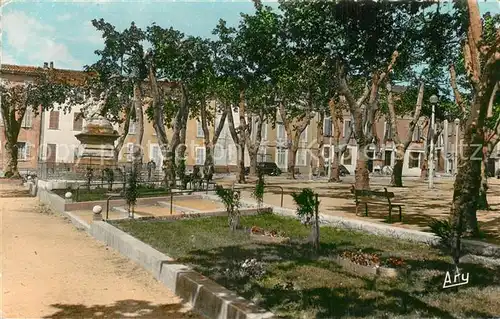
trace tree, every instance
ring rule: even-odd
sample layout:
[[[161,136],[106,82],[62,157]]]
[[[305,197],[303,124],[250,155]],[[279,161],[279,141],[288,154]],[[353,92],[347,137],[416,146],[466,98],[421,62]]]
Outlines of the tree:
[[[430,5],[429,3],[371,2],[351,2],[347,1],[335,2],[314,1],[302,2],[288,2],[282,1],[279,6],[284,13],[284,18],[290,26],[288,30],[294,40],[293,45],[294,50],[300,52],[305,56],[315,56],[335,74],[335,91],[344,96],[353,121],[353,134],[358,146],[358,153],[356,165],[356,188],[363,189],[369,188],[368,159],[366,152],[367,147],[377,142],[373,124],[379,111],[379,89],[386,79],[387,75],[395,69],[403,69],[407,67],[408,61],[407,57],[414,41],[413,30],[423,8]]]
[[[245,183],[245,150],[248,149],[250,160],[250,173],[254,176],[256,172],[257,156],[262,140],[262,124],[276,116],[272,113],[274,101],[268,77],[269,71],[272,67],[274,62],[273,52],[278,42],[276,35],[279,28],[279,16],[268,7],[263,8],[261,4],[257,2],[255,15],[242,15],[242,20],[238,28],[228,28],[225,21],[220,21],[213,33],[219,37],[216,43],[217,97],[227,111],[228,127],[233,140],[237,146],[239,173],[238,179],[240,183]],[[237,128],[231,108],[238,109],[239,123]]]
[[[154,24],[147,29],[147,38],[153,47],[146,56],[152,99],[151,104],[148,110],[154,126],[165,161],[166,175],[172,185],[174,184],[176,159],[184,159],[187,123],[191,109],[198,105],[204,106],[206,94],[207,83],[204,79],[211,67],[212,60],[206,50],[209,50],[210,44],[207,40],[191,36],[187,37],[182,33],[172,28],[166,29]],[[168,92],[158,86],[158,79],[172,83],[175,90]],[[168,140],[164,125],[173,130],[171,140]]]
[[[311,241],[313,248],[316,253],[319,251],[320,245],[320,239],[319,215],[318,213],[320,201],[318,199],[318,194],[314,193],[311,189],[305,188],[299,193],[292,193],[291,195],[294,201],[297,206],[297,215],[301,218],[305,219],[306,224],[310,223],[312,225],[311,230]]]
[[[481,168],[482,156],[478,159],[477,155],[478,145],[481,149],[484,144],[484,129],[494,89],[500,79],[500,54],[499,50],[500,40],[500,32],[496,26],[483,23],[488,19],[482,20],[479,11],[477,0],[469,0],[465,3],[456,3],[456,10],[463,13],[466,36],[463,43],[463,57],[467,75],[470,83],[472,96],[463,134],[463,156],[459,158],[458,172],[455,180],[453,198],[450,213],[450,221],[453,230],[452,241],[452,252],[454,260],[457,266],[459,261],[462,235],[478,235],[478,229],[476,212],[478,195],[481,184]]]
[[[28,83],[20,83],[4,81],[0,84],[1,101],[0,106],[1,118],[3,121],[4,133],[6,140],[4,145],[7,156],[7,163],[5,173],[5,177],[16,178],[20,177],[18,167],[18,139],[23,119],[25,116],[26,112],[32,112],[36,116],[38,113],[53,109],[55,103],[64,104],[65,110],[69,109],[76,99],[71,86],[68,82],[56,74],[57,70],[38,68],[32,82]]]
[[[134,162],[142,163],[142,143],[144,131],[143,100],[143,91],[142,87],[146,74],[145,64],[143,60],[144,50],[141,42],[145,40],[145,33],[132,22],[130,27],[120,32],[111,24],[102,19],[93,19],[92,23],[96,30],[100,31],[104,40],[104,49],[94,51],[100,60],[89,66],[85,66],[85,70],[95,72],[99,75],[89,82],[87,90],[96,95],[104,93],[105,106],[101,115],[109,117],[113,122],[124,123],[123,132],[117,141],[114,151],[115,159],[118,160],[118,155],[128,134],[131,120],[135,123],[137,135],[134,150]]]
[[[419,84],[417,99],[413,112],[412,118],[410,122],[406,136],[404,140],[401,139],[399,135],[397,123],[397,114],[395,104],[393,98],[393,92],[391,83],[389,81],[386,85],[387,93],[387,99],[389,118],[388,124],[390,125],[392,134],[391,138],[396,147],[395,163],[391,179],[391,185],[397,187],[403,187],[402,178],[402,174],[405,154],[412,141],[414,131],[420,117],[424,94],[424,87],[425,85],[423,81]]]
[[[342,156],[345,152],[352,136],[353,129],[349,127],[348,133],[344,136],[341,142],[342,131],[341,129],[344,124],[344,117],[343,113],[346,108],[345,104],[345,98],[341,95],[337,103],[333,97],[329,102],[330,114],[332,120],[333,130],[333,144],[334,148],[333,153],[333,160],[331,164],[330,163],[331,174],[329,182],[340,182],[340,165]]]

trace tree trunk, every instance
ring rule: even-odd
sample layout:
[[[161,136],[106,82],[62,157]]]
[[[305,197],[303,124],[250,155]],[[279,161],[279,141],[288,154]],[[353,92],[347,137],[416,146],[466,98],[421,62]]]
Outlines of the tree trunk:
[[[246,183],[245,174],[245,144],[243,140],[238,146],[239,146],[238,166],[239,170],[238,175],[238,182],[241,183]]]
[[[325,162],[322,151],[323,150],[324,142],[324,126],[323,128],[324,122],[324,113],[320,113],[319,118],[317,124],[317,147],[316,151],[317,165],[316,164],[317,170],[317,176],[319,177],[324,175],[325,173]],[[333,125],[333,120],[332,123]]]
[[[134,96],[134,106],[135,120],[137,132],[137,138],[136,142],[134,146],[134,164],[137,165],[142,163],[143,159],[143,152],[142,143],[144,132],[144,117],[142,103],[142,95],[140,86],[140,82],[134,82],[133,88]]]
[[[7,163],[5,173],[5,177],[10,178],[20,178],[20,174],[18,170],[18,152],[17,141],[18,140],[14,141],[10,140],[12,141],[8,141],[5,143],[5,147],[7,158]]]
[[[363,189],[368,190],[370,189],[369,185],[370,179],[369,180],[368,159],[367,154],[366,154],[364,145],[358,145],[357,152],[356,166],[355,173],[355,189]]]
[[[252,176],[257,176],[257,162],[258,150],[252,149],[249,148],[249,152],[248,150],[250,161],[250,169],[249,174]]]
[[[120,136],[118,139],[114,148],[114,159],[117,163],[119,160],[119,155],[123,147],[125,141],[128,135],[128,132],[130,127],[130,123],[133,105],[132,103],[126,107],[125,110],[125,120],[122,134]]]
[[[295,172],[296,155],[298,150],[298,145],[294,142],[296,141],[292,141],[292,146],[288,153],[288,174],[287,174],[289,179],[296,179]]]
[[[490,207],[487,200],[487,192],[488,188],[487,173],[486,163],[487,159],[484,159],[481,163],[481,180],[477,205],[477,210],[488,210],[491,208]]]
[[[395,164],[393,170],[391,178],[391,186],[396,187],[403,187],[402,176],[404,160],[405,150],[404,146],[400,144],[396,146],[395,160]]]
[[[341,150],[339,150],[336,146],[335,149],[332,163],[330,168],[331,170],[331,175],[329,181],[330,182],[341,182],[340,175],[340,170],[339,168],[341,160],[342,154]]]

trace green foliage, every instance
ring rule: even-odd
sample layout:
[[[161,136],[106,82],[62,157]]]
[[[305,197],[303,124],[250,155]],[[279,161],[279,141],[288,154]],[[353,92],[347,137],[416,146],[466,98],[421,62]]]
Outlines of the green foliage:
[[[184,158],[179,158],[176,167],[176,177],[181,180],[184,189],[185,188],[187,187],[188,178],[186,174],[186,159]]]
[[[265,186],[264,173],[260,170],[258,170],[258,179],[255,186],[252,195],[257,201],[260,208],[261,207],[263,203],[263,201]]]
[[[131,207],[135,206],[137,198],[139,193],[138,188],[138,171],[136,167],[133,167],[128,175],[127,182],[127,186],[125,190],[125,198],[128,206]]]
[[[316,210],[316,206],[319,205],[319,201],[316,201],[316,193],[314,193],[312,189],[308,188],[304,188],[300,193],[292,193],[291,195],[297,207],[297,215],[301,218],[306,218],[311,219],[315,214]]]
[[[230,188],[225,188],[219,185],[218,184],[215,188],[217,196],[221,199],[228,212],[232,212],[234,209],[239,207],[240,205],[239,201],[239,197],[235,195],[239,192]]]
[[[451,223],[447,220],[444,220],[432,219],[429,225],[430,228],[432,233],[433,233],[440,238],[440,241],[443,246],[447,248],[451,248],[451,242],[453,234],[453,231]]]
[[[114,173],[113,169],[109,168],[105,168],[103,171],[104,177],[105,175],[106,180],[108,183],[108,190],[112,190],[112,188],[114,180]]]
[[[215,189],[217,195],[222,201],[225,207],[228,214],[229,220],[229,226],[231,230],[236,230],[239,226],[239,218],[240,196],[240,191],[228,188],[226,189],[219,185],[216,185]]]

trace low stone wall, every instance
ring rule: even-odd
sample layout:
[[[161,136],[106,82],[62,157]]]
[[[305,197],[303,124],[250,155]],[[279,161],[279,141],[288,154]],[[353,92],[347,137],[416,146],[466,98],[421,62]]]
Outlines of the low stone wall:
[[[147,270],[158,280],[180,297],[191,304],[196,311],[209,318],[216,319],[229,319],[274,318],[273,314],[240,297],[206,277],[181,264],[176,263],[172,258],[156,250],[128,234],[105,222],[100,221],[91,223],[89,232],[92,236],[139,264]]]

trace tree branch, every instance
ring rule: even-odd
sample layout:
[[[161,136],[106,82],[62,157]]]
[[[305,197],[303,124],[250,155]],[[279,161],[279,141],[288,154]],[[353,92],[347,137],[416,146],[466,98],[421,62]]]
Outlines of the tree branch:
[[[456,80],[456,72],[454,64],[450,64],[449,68],[450,78],[450,83],[454,94],[455,100],[457,104],[460,108],[463,114],[466,110],[464,103],[463,98],[458,88]]]

